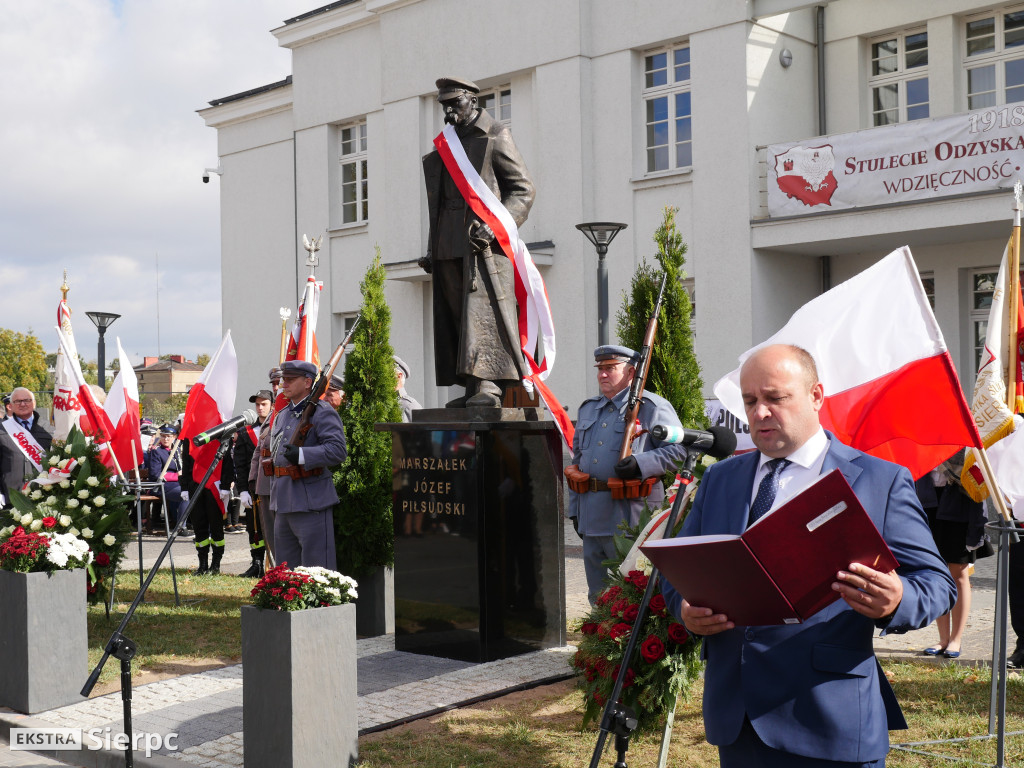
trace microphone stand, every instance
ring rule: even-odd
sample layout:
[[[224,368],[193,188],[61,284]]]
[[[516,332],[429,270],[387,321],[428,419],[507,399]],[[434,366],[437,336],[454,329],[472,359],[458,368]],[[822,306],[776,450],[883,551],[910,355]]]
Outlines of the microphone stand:
[[[652,566],[652,571],[638,611],[615,683],[604,709],[599,731],[589,768],[598,768],[607,737],[610,733],[615,735],[615,748],[618,756],[613,768],[628,768],[625,759],[630,737],[639,722],[634,711],[619,702],[627,674],[631,666],[640,635],[640,631],[647,616],[648,608],[660,575],[658,569]],[[682,507],[688,494],[684,493],[684,488],[693,482],[693,469],[700,453],[688,450],[686,460],[679,475],[681,479],[666,526],[666,536],[671,536]]]
[[[82,696],[87,698],[92,691],[108,658],[112,655],[120,660],[120,670],[121,690],[124,716],[125,750],[125,767],[133,768],[133,740],[131,702],[132,698],[131,681],[131,659],[136,655],[137,645],[123,634],[129,622],[143,599],[163,560],[170,550],[178,535],[185,525],[199,496],[209,480],[215,468],[220,464],[230,445],[230,441],[222,440],[214,457],[194,495],[190,497],[188,505],[167,540],[148,575],[121,621],[106,643],[103,655],[80,692]]]

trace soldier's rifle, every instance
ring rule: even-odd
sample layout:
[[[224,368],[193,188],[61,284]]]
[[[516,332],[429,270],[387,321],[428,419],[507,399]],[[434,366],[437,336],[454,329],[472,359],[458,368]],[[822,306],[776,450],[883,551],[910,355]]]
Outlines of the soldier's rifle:
[[[642,399],[650,367],[650,360],[659,321],[659,316],[668,275],[666,271],[662,278],[657,299],[647,325],[642,348],[639,355],[626,404],[624,433],[619,453],[619,462],[632,455],[632,442],[645,431],[638,431],[638,417]],[[658,478],[636,479],[625,480],[616,477],[608,479],[608,486],[613,499],[634,498],[647,497]]]

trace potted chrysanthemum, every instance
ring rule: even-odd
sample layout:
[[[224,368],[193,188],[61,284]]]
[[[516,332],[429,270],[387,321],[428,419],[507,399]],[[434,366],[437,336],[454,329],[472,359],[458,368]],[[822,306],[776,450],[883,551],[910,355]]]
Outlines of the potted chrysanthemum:
[[[358,734],[356,674],[356,581],[333,570],[310,567],[288,568],[285,562],[267,572],[251,591],[252,605],[242,607],[244,761],[249,768],[353,764],[358,754]]]

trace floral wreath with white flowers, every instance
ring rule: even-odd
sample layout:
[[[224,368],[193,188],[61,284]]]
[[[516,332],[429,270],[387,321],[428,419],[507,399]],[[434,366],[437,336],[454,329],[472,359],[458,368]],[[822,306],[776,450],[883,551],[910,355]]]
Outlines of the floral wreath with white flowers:
[[[8,570],[49,571],[86,567],[88,574],[88,594],[90,601],[102,600],[101,588],[113,574],[122,558],[125,545],[132,532],[128,512],[135,497],[123,493],[116,486],[114,477],[100,460],[100,449],[87,440],[79,428],[73,427],[65,442],[54,441],[42,462],[45,471],[32,478],[21,491],[12,490],[10,494],[13,507],[0,513],[0,567]],[[36,554],[33,560],[24,552],[26,548]]]

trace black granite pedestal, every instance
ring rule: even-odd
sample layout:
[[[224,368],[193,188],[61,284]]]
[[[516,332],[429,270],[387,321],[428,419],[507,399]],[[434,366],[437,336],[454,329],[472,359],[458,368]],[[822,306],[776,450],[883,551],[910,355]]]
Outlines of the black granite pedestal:
[[[553,422],[540,409],[468,409],[428,409],[415,411],[413,423],[377,425],[393,433],[393,507],[395,526],[395,644],[397,650],[478,662],[489,661],[565,644],[565,613],[562,468],[562,440]]]

